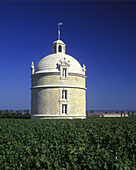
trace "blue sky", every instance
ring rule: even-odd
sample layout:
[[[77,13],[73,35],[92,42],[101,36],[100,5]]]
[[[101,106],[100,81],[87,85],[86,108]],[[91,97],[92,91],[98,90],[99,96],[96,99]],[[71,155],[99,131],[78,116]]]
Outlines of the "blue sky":
[[[31,98],[30,88],[31,86],[31,81],[30,77],[31,73],[30,66],[32,61],[34,61],[35,65],[45,56],[52,53],[52,44],[57,38],[57,23],[62,22],[63,24],[61,28],[61,38],[66,44],[66,53],[76,58],[81,64],[85,64],[87,69],[87,110],[100,109],[108,109],[123,110],[128,109],[132,110],[136,109],[136,20],[136,2],[132,1],[125,1],[118,2],[114,1],[110,2],[106,1],[87,1],[89,2],[77,1],[74,2],[70,1],[65,2],[57,1],[52,2],[42,1],[20,1],[6,1],[4,2],[0,1],[0,84],[0,109],[25,109],[30,108]]]

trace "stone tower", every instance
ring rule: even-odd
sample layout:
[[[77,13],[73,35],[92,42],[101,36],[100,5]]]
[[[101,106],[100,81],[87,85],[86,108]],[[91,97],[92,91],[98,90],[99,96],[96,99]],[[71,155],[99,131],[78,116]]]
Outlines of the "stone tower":
[[[32,72],[31,79],[31,118],[36,119],[74,119],[79,118],[83,119],[86,118],[86,87],[85,82],[86,78],[85,73],[86,69],[84,64],[82,68],[78,61],[69,55],[65,54],[65,48],[66,46],[63,41],[58,40],[53,43],[53,53],[47,56],[40,60],[35,69],[33,61],[31,67]]]

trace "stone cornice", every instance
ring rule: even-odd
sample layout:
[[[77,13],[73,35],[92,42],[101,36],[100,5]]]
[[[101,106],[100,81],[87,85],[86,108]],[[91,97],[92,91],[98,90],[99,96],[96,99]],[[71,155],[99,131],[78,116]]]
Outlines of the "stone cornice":
[[[86,78],[86,75],[81,74],[77,73],[68,73],[69,76],[76,76]]]
[[[87,90],[87,88],[80,86],[64,85],[38,85],[40,86],[35,86],[31,87],[31,89],[42,88],[74,88]]]
[[[37,75],[38,74],[44,74],[45,76],[48,75],[60,75],[60,72],[38,72],[31,75],[31,77],[33,77]],[[69,71],[68,75],[70,76],[74,76],[86,78],[86,75],[81,74],[77,73],[70,73]]]
[[[37,72],[38,73],[34,73],[32,76],[31,74],[31,77],[36,76],[37,76],[37,74],[52,75],[60,75],[60,72]]]

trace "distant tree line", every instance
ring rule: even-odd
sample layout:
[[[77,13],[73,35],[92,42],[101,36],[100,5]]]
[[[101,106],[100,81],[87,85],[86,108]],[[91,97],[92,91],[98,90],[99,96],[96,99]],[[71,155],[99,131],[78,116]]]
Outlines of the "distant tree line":
[[[23,110],[19,110],[15,111],[13,110],[9,110],[5,109],[7,110],[0,110],[0,118],[17,118],[30,119],[31,117],[29,109]]]
[[[114,114],[121,114],[121,117],[125,117],[127,114],[129,118],[130,117],[136,116],[136,115],[135,111],[127,111],[129,112],[121,111],[114,111]],[[90,114],[92,116],[96,116],[98,113],[95,113],[95,110],[90,110],[86,111],[87,118]],[[99,113],[100,114],[112,114],[112,111],[106,111],[102,113]]]

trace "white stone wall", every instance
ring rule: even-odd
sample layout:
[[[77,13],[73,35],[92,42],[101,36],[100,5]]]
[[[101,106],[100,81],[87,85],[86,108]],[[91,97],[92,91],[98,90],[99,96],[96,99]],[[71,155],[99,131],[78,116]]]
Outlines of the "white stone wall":
[[[47,115],[48,116],[69,116],[67,117],[71,118],[74,116],[78,118],[83,116],[86,117],[86,96],[85,81],[85,77],[78,76],[74,75],[75,76],[69,76],[66,78],[62,79],[59,75],[52,74],[48,74],[42,73],[44,74],[36,74],[32,75],[32,79],[31,98],[31,111],[32,115],[41,115],[41,118],[46,118]],[[62,112],[62,104],[67,104],[67,115],[63,115]],[[67,100],[63,100],[62,97],[62,90],[67,90]],[[45,117],[42,117],[42,115],[45,116]]]
[[[85,78],[78,76],[69,76],[66,78],[61,78],[59,74],[57,75],[52,75],[56,73],[45,74],[47,73],[43,73],[39,74],[36,74],[32,75],[32,83],[31,81],[32,87],[42,85],[66,85],[79,86],[85,88]]]

